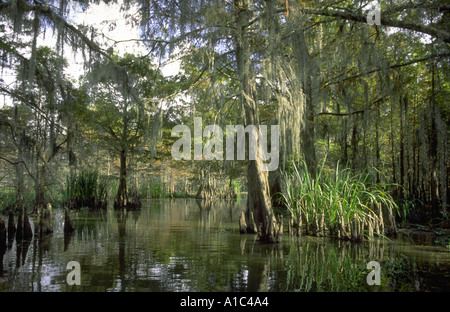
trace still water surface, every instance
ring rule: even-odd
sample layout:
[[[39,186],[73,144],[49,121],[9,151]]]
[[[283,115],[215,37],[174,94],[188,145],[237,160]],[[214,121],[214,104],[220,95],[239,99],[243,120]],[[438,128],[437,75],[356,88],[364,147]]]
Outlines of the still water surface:
[[[245,200],[234,202],[217,201],[207,204],[191,199],[155,199],[146,201],[140,211],[119,213],[111,209],[99,212],[80,211],[71,213],[76,231],[69,237],[64,237],[63,231],[64,215],[59,209],[53,212],[54,232],[42,241],[34,239],[27,245],[17,247],[15,242],[3,255],[0,279],[0,291],[128,291],[304,291],[450,291],[450,252],[442,247],[420,245],[401,239],[391,241],[381,240],[356,244],[325,238],[283,236],[281,244],[269,245],[257,243],[255,235],[239,235],[237,221],[241,210],[245,208]],[[367,262],[377,260],[381,267],[381,286],[368,286],[366,280],[368,272]],[[81,267],[81,285],[68,285],[66,279],[70,270],[65,267],[71,261],[78,261]]]

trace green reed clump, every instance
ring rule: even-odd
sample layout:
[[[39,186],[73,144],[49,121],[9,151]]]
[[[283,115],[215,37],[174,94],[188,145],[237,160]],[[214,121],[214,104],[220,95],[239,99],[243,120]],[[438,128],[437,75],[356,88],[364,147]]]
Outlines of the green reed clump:
[[[149,193],[151,198],[159,198],[164,197],[165,193],[164,190],[165,188],[163,183],[159,182],[153,182],[149,184]]]
[[[66,179],[66,184],[64,192],[66,202],[70,209],[78,209],[82,207],[88,207],[92,209],[106,208],[107,202],[107,183],[100,178],[97,170],[84,169],[77,173],[69,174]]]
[[[398,211],[398,207],[392,197],[386,190],[388,185],[372,183],[372,177],[369,173],[353,174],[349,169],[340,169],[338,165],[334,171],[327,171],[324,167],[325,161],[316,171],[315,176],[311,176],[305,162],[300,169],[293,165],[291,172],[284,173],[284,190],[282,196],[285,205],[291,218],[290,229],[296,229],[298,234],[303,233],[319,236],[332,235],[342,239],[361,240],[366,236],[394,234],[396,230],[394,213]]]

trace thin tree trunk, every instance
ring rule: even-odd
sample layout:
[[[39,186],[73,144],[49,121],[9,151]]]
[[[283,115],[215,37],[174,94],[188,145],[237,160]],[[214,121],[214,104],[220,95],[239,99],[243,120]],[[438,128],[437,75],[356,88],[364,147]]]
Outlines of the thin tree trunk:
[[[401,95],[399,99],[400,115],[400,148],[399,171],[400,169],[399,175],[401,188],[400,189],[400,198],[401,200],[404,196],[403,192],[404,182],[404,147],[403,120],[403,99]]]
[[[311,176],[315,176],[316,169],[317,165],[317,159],[315,151],[314,140],[314,130],[313,111],[312,98],[309,94],[306,101],[306,107],[303,116],[304,116],[302,136],[301,135],[302,148],[306,163]]]
[[[397,183],[396,172],[395,150],[394,139],[394,127],[393,123],[394,105],[393,106],[391,102],[390,121],[390,129],[391,133],[390,134],[391,152],[392,172],[392,181],[395,185]],[[396,188],[396,191],[398,191],[398,188]]]
[[[14,110],[15,114],[14,123],[14,135],[16,136],[17,148],[18,146],[17,153],[17,163],[15,167],[16,175],[16,206],[19,211],[24,205],[24,195],[25,191],[24,176],[24,163],[23,165],[24,157],[23,158],[24,150],[24,138],[25,134],[23,130],[20,130],[18,125],[19,123],[19,109],[17,105],[16,105]]]
[[[435,101],[434,97],[435,93],[435,67],[433,64],[432,69],[432,89],[431,87],[432,95],[430,98],[431,110],[431,122],[430,145],[431,166],[430,187],[431,194],[432,214],[433,217],[437,217],[440,215],[439,202],[439,194],[438,171],[437,167],[438,159],[438,154],[437,121],[436,123],[437,110]]]
[[[375,163],[375,167],[378,169],[379,169],[380,156],[379,139],[379,129],[380,115],[379,106],[380,105],[376,104],[376,109],[375,128],[376,131],[375,136],[375,150],[376,148],[375,154],[376,158]],[[380,180],[379,171],[380,170],[376,170],[376,183],[380,183]]]
[[[120,172],[118,190],[117,194],[115,199],[114,206],[117,209],[125,208],[126,207],[128,203],[127,182],[127,164],[126,166],[127,156],[126,149],[124,148],[123,147],[120,153]]]
[[[310,171],[311,176],[315,176],[315,173],[317,164],[317,160],[314,143],[314,95],[313,97],[314,82],[316,71],[313,65],[313,60],[309,53],[303,30],[301,29],[295,31],[293,37],[294,44],[293,45],[293,52],[297,64],[296,73],[302,83],[305,96],[305,102],[303,110],[303,115],[301,137],[301,146],[303,155],[309,171]]]
[[[72,175],[74,168],[75,170],[77,158],[76,157],[74,150],[74,138],[75,138],[74,134],[73,125],[71,121],[69,121],[67,128],[68,128],[67,133],[67,143],[66,141],[67,147],[67,154],[69,166],[69,171],[70,175]]]
[[[39,210],[45,207],[45,176],[46,172],[45,168],[45,164],[41,162],[37,162],[37,171],[38,173],[36,177],[35,186],[35,201],[34,205],[33,214],[38,214]]]

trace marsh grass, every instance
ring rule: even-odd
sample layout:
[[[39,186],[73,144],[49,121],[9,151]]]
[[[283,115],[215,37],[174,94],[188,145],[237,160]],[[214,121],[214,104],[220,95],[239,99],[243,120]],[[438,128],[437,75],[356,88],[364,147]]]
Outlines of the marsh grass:
[[[164,191],[166,189],[165,185],[161,182],[153,182],[148,184],[148,190],[150,198],[161,198],[167,196]]]
[[[396,230],[394,213],[398,212],[398,207],[393,198],[387,190],[389,186],[388,184],[376,184],[372,182],[372,175],[366,171],[356,175],[347,169],[341,169],[338,164],[335,170],[326,170],[324,161],[316,172],[315,176],[311,176],[304,161],[301,168],[293,165],[290,171],[283,174],[284,188],[282,198],[291,220],[289,226],[291,232],[296,230],[297,234],[304,233],[317,236],[336,236],[341,239],[348,239],[358,241],[362,240],[366,237],[381,236],[395,234]]]
[[[142,184],[139,189],[139,195],[143,198],[148,198],[146,199],[155,198],[166,198],[170,197],[171,194],[165,191],[167,188],[166,184],[162,182],[153,180],[151,180],[146,183]],[[176,196],[171,196],[174,197]]]
[[[71,209],[78,209],[84,207],[88,207],[92,209],[106,208],[107,202],[107,183],[100,178],[97,170],[84,169],[76,174],[69,174],[66,178],[66,183],[64,191],[65,202],[69,207]]]

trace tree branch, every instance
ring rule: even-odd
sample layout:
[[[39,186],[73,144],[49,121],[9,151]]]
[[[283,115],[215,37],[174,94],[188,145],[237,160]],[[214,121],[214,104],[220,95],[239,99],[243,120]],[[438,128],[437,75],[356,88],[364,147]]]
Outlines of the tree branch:
[[[26,169],[27,172],[34,181],[36,181],[34,176],[31,173],[28,168],[26,164],[23,160],[15,162],[9,160],[1,156],[0,155],[0,159],[5,161],[12,165],[14,165],[23,164],[25,169]]]
[[[384,98],[385,97],[381,97],[374,101],[367,107],[360,110],[355,111],[347,113],[339,113],[327,112],[323,112],[313,115],[313,119],[314,118],[325,115],[334,116],[348,116],[356,114],[363,114],[366,110],[370,109],[373,105],[383,100]]]
[[[444,30],[440,29],[430,26],[420,24],[397,20],[391,19],[385,16],[387,14],[381,14],[380,19],[381,25],[385,26],[394,27],[405,29],[427,34],[433,37],[441,40],[447,43],[450,43],[450,33]],[[342,19],[364,23],[367,23],[367,16],[351,12],[346,12],[334,10],[320,9],[302,8],[299,10],[305,14],[318,15],[341,18]]]
[[[28,12],[33,11],[44,16],[49,20],[56,24],[61,25],[67,30],[74,34],[77,37],[88,47],[90,51],[96,53],[100,55],[110,62],[115,70],[123,75],[123,76],[128,77],[128,73],[126,69],[121,66],[117,65],[110,54],[99,46],[99,45],[90,39],[80,30],[74,26],[68,23],[64,18],[59,15],[48,6],[41,4],[31,5],[23,1],[18,0],[18,4],[24,12]],[[141,106],[142,102],[137,94],[133,88],[129,86],[131,90],[130,94],[133,99]],[[129,81],[129,79],[124,79],[124,81]],[[0,5],[0,9],[2,8]]]
[[[403,63],[396,64],[386,67],[378,67],[374,69],[357,74],[337,80],[331,81],[326,83],[322,88],[322,89],[332,84],[340,83],[340,82],[356,78],[376,72],[383,70],[404,67],[413,64],[430,60],[431,59],[435,59],[446,58],[450,57],[450,53],[442,53],[440,54],[433,54],[423,58],[416,59]]]

